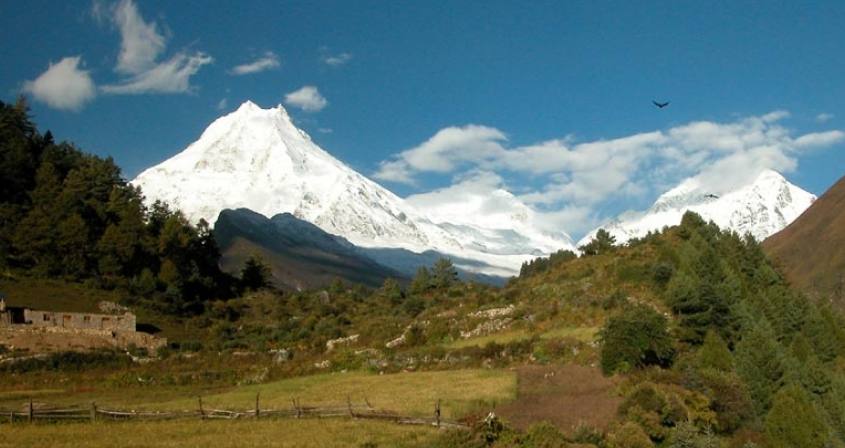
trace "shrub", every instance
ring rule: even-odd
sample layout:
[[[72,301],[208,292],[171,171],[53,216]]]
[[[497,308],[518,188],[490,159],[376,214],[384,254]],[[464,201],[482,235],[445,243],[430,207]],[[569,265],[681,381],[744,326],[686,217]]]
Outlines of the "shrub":
[[[653,448],[654,445],[648,436],[640,426],[632,422],[626,422],[608,434],[606,448]]]
[[[710,431],[701,431],[693,425],[689,423],[681,423],[671,431],[665,446],[669,448],[719,448],[720,445],[717,437]]]
[[[623,372],[633,368],[639,368],[650,365],[657,365],[664,367],[671,365],[674,355],[674,351],[667,327],[667,321],[664,316],[647,306],[641,305],[635,305],[626,308],[619,314],[609,319],[599,333],[599,339],[601,346],[601,369],[606,374],[612,374],[616,372]]]
[[[528,429],[526,434],[520,446],[526,448],[566,448],[568,445],[564,434],[553,425],[547,422],[542,422],[531,425]]]
[[[750,395],[746,386],[734,372],[724,372],[711,369],[706,369],[696,373],[694,381],[698,383],[699,387],[711,400],[711,408],[716,414],[718,431],[725,433],[730,433],[736,430],[747,420],[753,416],[754,410]]]

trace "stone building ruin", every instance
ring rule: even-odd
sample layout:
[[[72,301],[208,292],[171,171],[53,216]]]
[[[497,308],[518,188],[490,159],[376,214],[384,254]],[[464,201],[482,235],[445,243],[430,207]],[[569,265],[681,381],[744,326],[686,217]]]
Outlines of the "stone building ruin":
[[[0,343],[15,343],[19,344],[28,340],[38,340],[38,345],[48,349],[93,348],[110,346],[124,348],[132,345],[154,350],[166,345],[166,339],[136,331],[136,316],[128,310],[113,304],[109,313],[89,313],[41,310],[18,306],[8,306],[4,296],[0,296]]]

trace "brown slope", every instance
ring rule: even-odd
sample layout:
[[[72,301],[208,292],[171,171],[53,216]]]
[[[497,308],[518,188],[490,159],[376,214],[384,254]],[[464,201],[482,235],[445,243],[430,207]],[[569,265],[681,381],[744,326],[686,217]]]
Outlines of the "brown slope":
[[[764,250],[781,266],[784,273],[793,285],[813,295],[830,297],[840,305],[845,307],[845,299],[843,291],[843,278],[845,278],[845,177],[843,177],[818,199],[798,218],[783,230],[767,239],[763,244]]]

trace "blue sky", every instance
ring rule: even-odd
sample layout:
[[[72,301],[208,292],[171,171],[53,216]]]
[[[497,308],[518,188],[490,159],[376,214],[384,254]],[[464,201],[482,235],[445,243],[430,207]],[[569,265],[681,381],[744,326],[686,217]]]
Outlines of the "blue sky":
[[[445,188],[506,188],[575,234],[624,210],[645,208],[667,187],[688,176],[720,173],[719,179],[740,178],[757,168],[776,168],[801,187],[819,195],[845,172],[845,58],[845,2],[550,2],[224,1],[29,1],[0,1],[0,91],[5,102],[24,92],[32,98],[32,112],[39,126],[92,152],[113,156],[129,178],[185,148],[214,119],[249,98],[265,108],[283,102],[297,121],[325,150],[404,197]],[[667,109],[655,109],[651,99],[672,101]]]

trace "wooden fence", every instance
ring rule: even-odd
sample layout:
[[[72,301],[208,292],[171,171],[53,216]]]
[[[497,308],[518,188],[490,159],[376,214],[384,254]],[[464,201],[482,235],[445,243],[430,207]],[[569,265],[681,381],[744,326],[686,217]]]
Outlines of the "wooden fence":
[[[201,397],[197,401],[198,406],[196,410],[169,411],[141,410],[123,410],[100,407],[93,403],[87,406],[69,406],[65,408],[50,407],[39,403],[37,407],[31,400],[20,410],[0,410],[0,423],[39,422],[55,422],[71,420],[84,421],[166,420],[196,418],[206,420],[260,418],[345,418],[390,421],[398,424],[425,425],[441,428],[468,429],[468,426],[462,423],[441,418],[440,401],[435,402],[433,417],[406,416],[392,411],[376,409],[367,400],[362,404],[353,404],[349,398],[345,405],[317,406],[305,406],[297,399],[291,400],[291,407],[283,409],[260,408],[260,395],[256,395],[255,408],[244,410],[216,409],[205,406]]]

